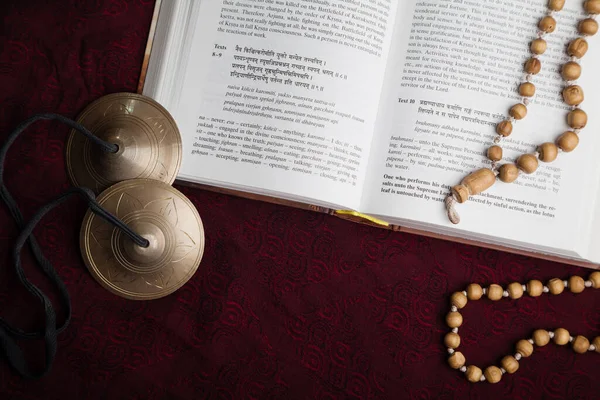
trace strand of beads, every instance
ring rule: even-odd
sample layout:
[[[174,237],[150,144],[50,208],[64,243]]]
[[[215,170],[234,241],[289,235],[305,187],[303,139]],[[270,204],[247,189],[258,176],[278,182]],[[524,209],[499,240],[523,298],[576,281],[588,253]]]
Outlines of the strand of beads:
[[[513,124],[526,117],[529,105],[536,91],[536,86],[530,81],[543,69],[539,57],[546,52],[548,46],[544,38],[555,30],[556,22],[553,15],[563,9],[566,0],[548,0],[548,14],[538,22],[538,36],[530,44],[531,57],[524,63],[525,79],[518,87],[518,92],[523,101],[512,106],[509,111],[509,117],[497,124],[495,138],[486,153],[492,167],[479,169],[463,179],[460,184],[453,187],[445,202],[448,218],[453,224],[458,224],[460,219],[455,209],[455,202],[464,203],[472,196],[477,195],[488,189],[496,182],[496,178],[505,183],[513,183],[521,173],[532,174],[539,168],[539,161],[548,163],[555,160],[560,152],[572,152],[579,143],[579,134],[588,122],[587,114],[579,108],[584,99],[583,89],[576,82],[582,71],[580,60],[588,51],[588,43],[585,38],[596,34],[599,27],[595,18],[600,12],[600,0],[586,0],[583,6],[588,16],[579,22],[578,29],[579,36],[570,42],[566,52],[571,59],[561,67],[561,75],[565,82],[562,92],[563,101],[571,108],[566,117],[567,123],[571,130],[565,131],[554,142],[547,142],[538,146],[535,152],[519,156],[514,163],[505,163],[500,166],[498,164],[503,158],[503,150],[500,144],[503,138],[510,136],[513,131]]]
[[[565,328],[559,328],[553,331],[537,329],[529,340],[520,340],[516,345],[516,351],[514,355],[507,355],[500,361],[500,366],[489,366],[484,370],[474,365],[467,366],[465,356],[457,350],[460,345],[459,327],[463,325],[463,318],[459,310],[465,307],[469,301],[478,300],[484,296],[493,301],[497,301],[503,298],[519,299],[526,293],[532,297],[537,297],[545,293],[557,295],[563,293],[565,288],[569,288],[571,292],[577,294],[582,292],[587,288],[600,289],[600,270],[591,274],[587,281],[578,276],[573,276],[567,280],[562,280],[557,278],[550,280],[545,286],[540,280],[532,280],[525,284],[516,282],[509,284],[505,290],[499,285],[493,284],[486,288],[482,288],[479,284],[474,283],[469,285],[465,291],[454,293],[451,297],[451,309],[446,318],[446,322],[452,330],[443,339],[450,355],[448,361],[451,368],[461,370],[470,382],[487,381],[491,383],[498,383],[504,374],[514,374],[519,368],[519,361],[532,355],[534,348],[534,344],[539,347],[547,345],[551,339],[558,345],[565,345],[570,343],[574,351],[581,354],[591,350],[600,353],[600,335],[592,341],[581,335],[573,337]]]
[[[487,156],[491,163],[491,169],[494,171],[498,170],[498,162],[503,159],[503,149],[499,145],[503,139],[511,135],[513,131],[513,124],[525,118],[528,111],[527,107],[530,103],[536,91],[535,85],[531,82],[534,76],[540,73],[542,69],[542,64],[539,57],[546,52],[548,46],[545,37],[555,31],[557,23],[553,15],[563,9],[566,0],[550,0],[548,4],[548,11],[550,12],[539,21],[538,26],[537,38],[530,43],[530,51],[531,55],[524,65],[525,80],[518,86],[518,93],[522,98],[521,102],[516,104],[511,107],[508,113],[509,117],[496,125],[496,131],[497,135],[493,140],[493,145],[487,149]],[[500,179],[506,182],[516,180],[519,174],[520,168],[513,164],[504,164],[499,171]],[[524,157],[522,163],[528,165],[525,172],[538,167],[533,164],[535,160],[530,157]]]

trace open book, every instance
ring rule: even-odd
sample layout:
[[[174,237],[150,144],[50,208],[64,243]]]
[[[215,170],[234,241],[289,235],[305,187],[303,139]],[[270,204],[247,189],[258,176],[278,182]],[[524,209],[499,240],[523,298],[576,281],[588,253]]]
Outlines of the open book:
[[[521,1],[411,0],[162,0],[142,92],[160,102],[172,113],[182,133],[184,155],[178,181],[264,196],[338,210],[352,210],[373,217],[405,230],[560,260],[592,267],[600,262],[599,168],[600,134],[599,96],[600,43],[592,37],[579,84],[588,92],[582,107],[590,116],[590,122],[581,134],[581,143],[573,153],[562,153],[554,163],[544,164],[533,175],[521,175],[514,184],[497,183],[489,190],[457,207],[463,221],[455,226],[448,221],[443,201],[450,188],[474,170],[491,165],[485,154],[495,135],[495,125],[505,117],[510,106],[520,101],[516,88],[523,80],[523,63],[529,58],[529,42],[536,36],[538,20],[546,14],[546,0]],[[549,49],[541,58],[543,72],[533,77],[537,90],[526,119],[518,122],[512,135],[503,142],[505,162],[512,162],[520,154],[534,151],[539,143],[551,142],[568,129],[561,91],[560,65],[566,61],[565,47],[576,35],[576,23],[583,16],[582,1],[574,1],[557,14],[558,28],[548,37]]]

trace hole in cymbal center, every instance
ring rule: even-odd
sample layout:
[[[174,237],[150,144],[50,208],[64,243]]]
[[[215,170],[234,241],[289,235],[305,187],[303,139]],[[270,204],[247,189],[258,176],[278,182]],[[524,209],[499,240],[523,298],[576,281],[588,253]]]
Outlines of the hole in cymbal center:
[[[104,140],[110,144],[115,147],[115,151],[111,151],[109,154],[113,156],[118,156],[122,155],[125,148],[125,144],[123,139],[126,135],[126,131],[121,128],[111,128],[104,131]]]
[[[165,251],[165,235],[157,226],[146,223],[139,223],[131,228],[138,233],[138,235],[145,239],[148,245],[144,246],[139,245],[127,238],[125,243],[125,251],[128,255],[131,261],[143,263],[150,263],[160,259]]]

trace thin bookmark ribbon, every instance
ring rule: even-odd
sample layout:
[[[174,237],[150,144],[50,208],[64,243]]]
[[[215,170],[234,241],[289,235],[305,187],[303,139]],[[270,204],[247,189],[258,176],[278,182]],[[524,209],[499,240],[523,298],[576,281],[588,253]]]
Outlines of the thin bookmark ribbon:
[[[86,200],[91,211],[120,229],[138,245],[144,247],[148,246],[148,241],[134,232],[121,221],[98,204],[92,191],[86,188],[73,188],[58,197],[40,209],[26,225],[23,216],[16,202],[5,185],[4,178],[5,162],[8,151],[18,136],[31,125],[37,121],[44,120],[53,120],[63,123],[81,133],[98,146],[102,151],[114,153],[119,150],[116,145],[103,141],[80,124],[61,115],[49,113],[35,115],[22,123],[8,136],[5,143],[0,150],[0,197],[6,205],[21,232],[15,243],[12,254],[14,268],[20,283],[43,305],[45,316],[45,325],[42,331],[27,332],[11,325],[4,319],[0,317],[0,349],[5,355],[11,367],[21,376],[33,379],[42,377],[49,372],[57,351],[57,335],[65,330],[70,323],[72,311],[69,293],[65,285],[50,262],[45,257],[39,245],[32,232],[41,219],[51,210],[60,205],[73,195],[80,195]],[[36,286],[27,279],[21,263],[21,252],[27,241],[34,257],[43,272],[58,290],[60,301],[65,310],[65,319],[61,325],[57,326],[56,321],[56,314],[49,298]],[[26,340],[31,340],[43,338],[45,345],[45,363],[42,370],[35,372],[31,370],[20,347],[17,343],[17,339]]]

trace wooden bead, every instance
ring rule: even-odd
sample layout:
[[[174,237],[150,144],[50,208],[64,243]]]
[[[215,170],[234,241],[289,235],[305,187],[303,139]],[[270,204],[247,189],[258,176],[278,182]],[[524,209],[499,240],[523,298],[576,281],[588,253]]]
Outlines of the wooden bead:
[[[536,297],[540,296],[543,292],[543,283],[538,280],[532,280],[528,282],[526,287],[527,289],[528,294],[532,297]]]
[[[502,299],[503,295],[503,288],[499,285],[495,284],[491,284],[487,290],[487,296],[490,300],[495,301]]]
[[[451,297],[451,304],[455,306],[459,309],[464,308],[462,307],[466,306],[468,300],[466,296],[461,292],[455,292]]]
[[[570,127],[574,129],[580,129],[584,128],[587,124],[588,118],[586,112],[580,109],[576,109],[569,112],[567,116],[567,122]]]
[[[511,299],[518,299],[522,297],[523,295],[523,288],[521,284],[517,282],[512,282],[514,283],[509,284],[507,288],[507,290]]]
[[[501,147],[496,145],[495,145],[488,148],[487,155],[488,159],[492,161],[498,161],[502,159],[503,155],[503,151]]]
[[[512,374],[518,370],[519,368],[519,364],[517,360],[512,356],[508,355],[510,356],[505,356],[501,361],[501,365],[507,373]]]
[[[469,285],[468,286],[466,290],[468,299],[469,300],[478,300],[482,297],[483,293],[482,287],[479,284],[473,283]]]
[[[540,55],[544,53],[547,49],[547,42],[543,39],[536,39],[531,42],[530,46],[530,50],[533,54]]]
[[[533,332],[533,339],[535,344],[540,347],[547,345],[549,343],[550,339],[549,333],[545,330],[541,329],[539,329]]]
[[[589,18],[582,20],[579,24],[578,29],[580,34],[583,35],[587,36],[591,36],[595,35],[598,31],[599,26],[597,21],[591,18]]]
[[[553,17],[548,15],[548,16],[543,17],[540,21],[538,25],[538,28],[543,32],[550,33],[554,32],[554,31],[556,27],[556,21]]]
[[[571,152],[576,148],[579,143],[579,138],[576,133],[571,131],[566,131],[557,139],[556,143],[560,149],[566,152]]]
[[[541,61],[536,58],[530,58],[525,64],[525,68],[524,66],[525,71],[529,74],[534,74],[532,75],[538,74],[541,70]]]
[[[527,113],[527,107],[523,104],[518,103],[520,104],[515,104],[509,111],[509,115],[517,120],[520,120],[526,117]]]
[[[600,336],[597,336],[593,341],[593,345],[594,345],[597,353],[600,353]]]
[[[587,13],[592,14],[599,14],[600,12],[600,0],[587,0],[584,4],[584,8]]]
[[[461,326],[463,322],[463,318],[461,314],[458,312],[449,312],[446,318],[446,321],[447,325],[451,328],[457,328]]]
[[[589,277],[589,279],[592,283],[592,287],[599,289],[600,287],[600,271],[594,271]]]
[[[453,332],[449,332],[445,337],[444,339],[444,343],[448,348],[455,349],[459,347],[460,345],[461,340],[459,335],[458,334]]]
[[[551,162],[555,160],[557,158],[558,154],[558,148],[554,143],[549,142],[545,143],[544,143],[538,147],[539,159],[544,162]]]
[[[574,57],[581,58],[587,53],[589,46],[587,42],[584,38],[577,38],[570,42],[567,51],[568,55]]]
[[[469,381],[470,382],[475,383],[479,382],[483,373],[481,369],[479,367],[471,365],[472,366],[468,366],[466,372],[465,371],[466,376]]]
[[[496,128],[496,132],[500,135],[504,137],[505,137],[509,136],[512,132],[513,128],[512,124],[508,119],[497,124]]]
[[[517,160],[517,165],[520,170],[527,174],[530,174],[536,171],[538,167],[538,159],[532,154],[522,154]]]
[[[497,383],[501,380],[502,376],[502,372],[501,371],[498,367],[494,366],[491,366],[485,369],[484,375],[486,379],[489,383]]]
[[[445,336],[444,340],[444,344],[449,348],[455,349],[459,347],[460,343],[461,342],[460,337],[457,333],[451,332]]]
[[[525,82],[519,85],[519,94],[524,97],[533,97],[535,94],[536,89],[534,84],[529,82]]]
[[[464,355],[460,352],[455,352],[449,357],[448,361],[451,368],[455,369],[459,369],[464,365],[466,361]]]
[[[565,2],[565,0],[550,0],[548,3],[548,8],[551,10],[556,11],[560,11],[563,9]]]
[[[516,346],[516,351],[526,358],[532,355],[534,349],[532,344],[527,340],[522,339],[518,342]]]
[[[563,99],[565,103],[571,106],[577,105],[581,104],[584,100],[584,94],[583,90],[580,86],[576,85],[571,85],[563,89]]]
[[[585,289],[585,282],[583,278],[579,276],[571,276],[568,282],[568,286],[571,292],[577,294],[583,292]]]
[[[462,180],[460,185],[452,186],[452,193],[459,203],[463,203],[467,201],[469,197],[481,193],[491,187],[496,182],[496,177],[493,171],[488,168],[482,168],[470,174]]]
[[[565,81],[572,81],[576,80],[580,77],[582,72],[582,66],[578,63],[573,61],[569,61],[562,66],[561,75]]]
[[[556,278],[554,278],[548,282],[548,286],[550,293],[556,295],[561,294],[564,290],[564,284],[563,280]]]
[[[558,345],[564,345],[570,342],[570,335],[568,331],[563,328],[559,328],[554,331],[554,339],[553,337],[554,342]]]
[[[501,181],[505,183],[511,183],[515,181],[518,177],[519,173],[519,171],[516,165],[514,164],[503,164],[499,169],[499,176],[498,176]]]
[[[572,343],[573,350],[577,353],[581,354],[586,353],[589,349],[590,343],[588,339],[585,337],[580,335],[576,337]]]

